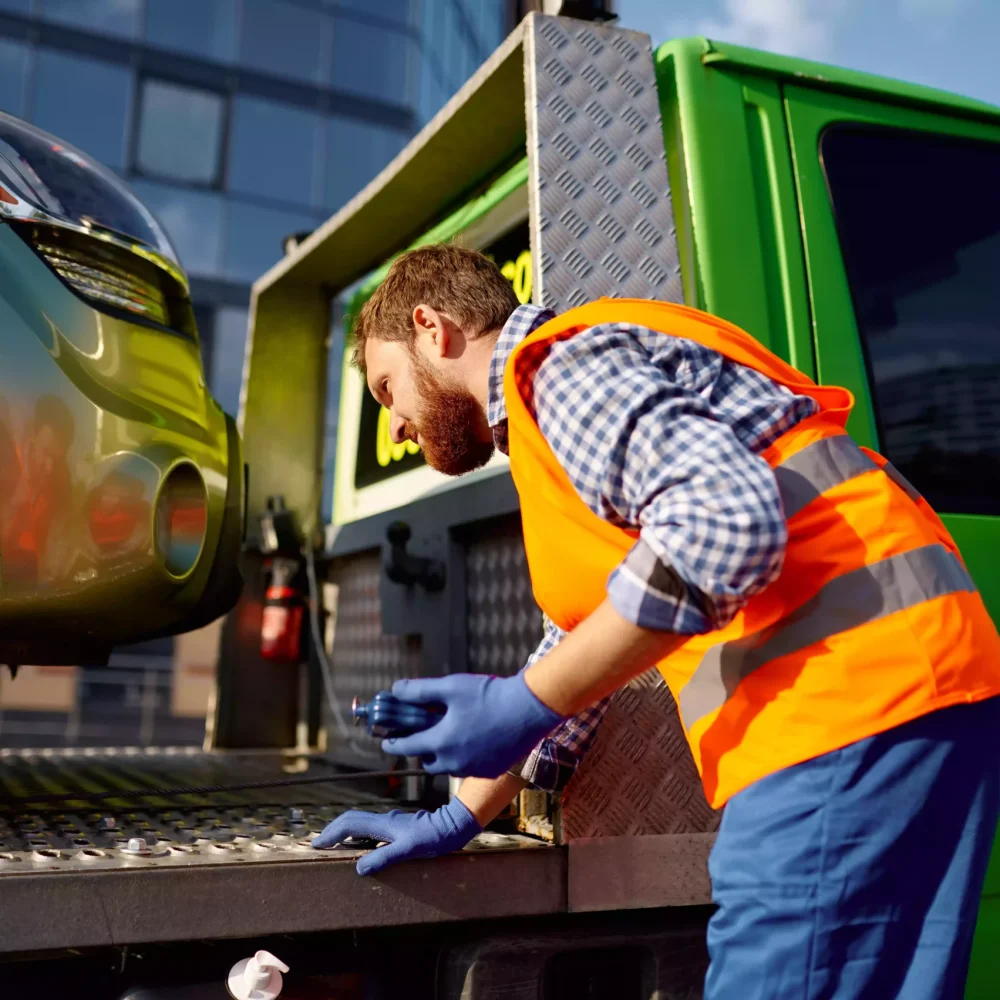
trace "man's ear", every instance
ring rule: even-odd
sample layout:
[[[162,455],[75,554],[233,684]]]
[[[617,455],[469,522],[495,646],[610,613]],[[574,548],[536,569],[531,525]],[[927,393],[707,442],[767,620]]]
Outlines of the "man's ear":
[[[423,341],[432,356],[444,357],[447,353],[450,341],[448,326],[442,313],[425,304],[419,304],[414,307],[412,317],[418,342]]]

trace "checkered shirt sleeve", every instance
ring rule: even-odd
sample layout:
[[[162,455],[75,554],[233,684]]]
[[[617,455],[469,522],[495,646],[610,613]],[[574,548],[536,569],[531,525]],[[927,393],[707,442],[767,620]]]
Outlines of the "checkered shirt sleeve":
[[[548,791],[561,791],[573,775],[578,765],[591,747],[608,707],[609,699],[604,699],[580,714],[567,720],[545,739],[541,741],[527,757],[512,769],[534,787]],[[553,649],[566,633],[545,616],[543,637],[538,647],[525,664],[525,670]]]

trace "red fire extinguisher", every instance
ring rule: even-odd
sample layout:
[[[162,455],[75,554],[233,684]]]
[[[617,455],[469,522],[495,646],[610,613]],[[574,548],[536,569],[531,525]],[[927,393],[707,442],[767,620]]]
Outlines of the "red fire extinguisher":
[[[275,559],[272,568],[272,577],[266,591],[262,617],[261,640],[261,657],[267,660],[295,664],[301,660],[301,643],[304,612],[304,596],[294,585],[298,564],[291,560]]]

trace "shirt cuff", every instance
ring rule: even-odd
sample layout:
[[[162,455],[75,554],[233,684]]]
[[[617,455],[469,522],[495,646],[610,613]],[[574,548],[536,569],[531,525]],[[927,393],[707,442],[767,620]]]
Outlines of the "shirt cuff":
[[[609,578],[607,592],[612,605],[622,616],[641,628],[687,635],[705,634],[715,628],[706,611],[708,602],[706,597],[689,586],[673,568],[662,562],[641,538]]]
[[[550,792],[561,792],[573,777],[581,759],[549,738],[541,742],[528,756],[521,767],[520,776],[532,787],[538,790]]]

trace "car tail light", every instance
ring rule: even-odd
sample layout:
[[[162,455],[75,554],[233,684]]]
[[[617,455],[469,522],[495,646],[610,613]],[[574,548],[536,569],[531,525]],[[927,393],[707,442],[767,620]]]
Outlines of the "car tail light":
[[[90,236],[58,227],[34,224],[15,226],[19,234],[63,281],[81,297],[102,310],[138,318],[191,336],[194,332],[194,319],[186,292],[172,276],[138,251],[133,253],[116,244],[104,241],[98,236]]]

